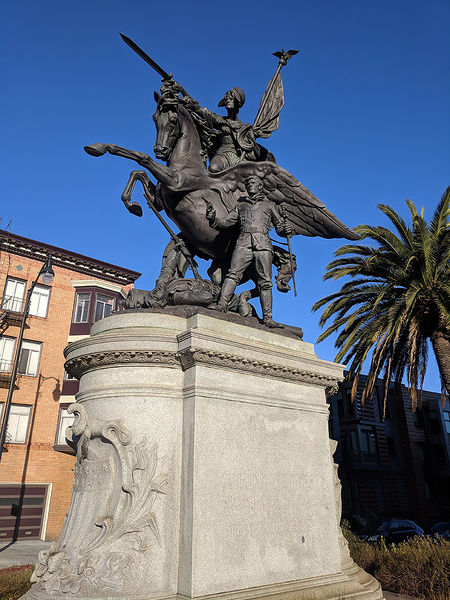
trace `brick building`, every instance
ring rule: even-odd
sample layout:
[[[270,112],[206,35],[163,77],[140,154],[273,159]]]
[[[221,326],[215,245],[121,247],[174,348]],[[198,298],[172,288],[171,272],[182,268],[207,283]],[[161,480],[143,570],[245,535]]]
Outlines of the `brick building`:
[[[450,520],[450,406],[448,400],[443,408],[440,394],[424,390],[422,405],[413,414],[408,389],[402,384],[400,394],[396,397],[393,387],[389,393],[385,418],[383,422],[382,382],[378,381],[372,399],[362,406],[360,400],[364,378],[361,378],[354,403],[351,402],[351,383],[342,383],[338,393],[330,399],[330,437],[339,441],[339,447],[336,456],[343,489],[343,514],[356,527],[365,523],[374,524],[392,517],[410,518],[426,529],[436,520]]]
[[[20,358],[18,374],[8,423],[7,438],[0,466],[0,538],[7,540],[31,538],[52,539],[57,538],[70,502],[73,475],[74,453],[65,443],[64,431],[71,419],[66,410],[78,389],[78,381],[65,377],[63,350],[68,343],[87,335],[93,322],[111,313],[139,277],[139,273],[0,230],[0,409],[2,414],[11,378],[11,373],[27,288],[36,278],[50,251],[55,275],[51,285],[42,285],[40,281],[33,292]]]

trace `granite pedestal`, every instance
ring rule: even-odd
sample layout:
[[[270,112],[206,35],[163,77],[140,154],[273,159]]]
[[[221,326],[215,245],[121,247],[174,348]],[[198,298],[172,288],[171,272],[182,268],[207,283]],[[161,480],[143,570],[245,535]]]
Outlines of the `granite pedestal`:
[[[76,418],[67,435],[78,448],[72,502],[60,539],[41,555],[34,576],[36,582],[25,598],[41,599],[204,600],[209,599],[382,600],[380,585],[352,562],[340,530],[340,486],[332,456],[336,446],[328,438],[326,394],[342,379],[343,366],[318,359],[311,344],[301,341],[294,333],[249,326],[238,318],[220,318],[208,310],[180,309],[171,312],[133,311],[115,314],[94,324],[90,337],[70,344],[66,351],[68,371],[81,379],[77,402],[69,408]]]

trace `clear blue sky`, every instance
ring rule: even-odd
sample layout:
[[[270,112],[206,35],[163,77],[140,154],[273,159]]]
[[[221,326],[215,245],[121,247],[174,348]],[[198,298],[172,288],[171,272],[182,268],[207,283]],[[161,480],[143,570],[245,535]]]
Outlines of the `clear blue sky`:
[[[214,110],[225,90],[237,84],[246,91],[247,101],[240,115],[245,122],[253,122],[265,85],[276,67],[275,50],[293,48],[302,51],[284,68],[285,102],[279,129],[266,144],[281,165],[290,171],[350,227],[362,223],[386,223],[375,205],[386,202],[407,217],[406,198],[410,198],[430,216],[449,180],[450,99],[448,47],[449,3],[445,0],[290,0],[280,3],[266,0],[222,3],[97,0],[74,2],[55,0],[16,0],[2,4],[0,117],[3,140],[0,150],[3,228],[12,219],[12,232],[143,272],[136,286],[150,290],[158,273],[167,235],[148,211],[141,220],[125,211],[119,196],[135,163],[111,156],[94,159],[83,152],[83,146],[100,140],[151,153],[155,138],[153,90],[159,88],[159,77],[120,40],[119,30],[133,39],[190,91],[201,104]],[[319,334],[318,315],[309,311],[314,301],[337,288],[335,283],[322,282],[323,271],[342,241],[297,237],[292,241],[299,265],[298,279],[299,297],[276,293],[274,318],[303,327],[306,341],[314,341]],[[434,360],[431,356],[425,388],[438,391],[440,387]],[[316,346],[319,357],[332,360],[335,353],[332,340]]]

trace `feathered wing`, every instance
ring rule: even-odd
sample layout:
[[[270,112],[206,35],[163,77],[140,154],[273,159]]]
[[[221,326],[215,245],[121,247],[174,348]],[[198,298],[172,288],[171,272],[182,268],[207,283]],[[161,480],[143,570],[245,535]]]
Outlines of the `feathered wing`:
[[[218,190],[227,209],[231,211],[239,197],[245,193],[245,178],[251,175],[258,175],[262,181],[265,193],[268,199],[284,206],[286,218],[290,225],[294,235],[315,236],[326,238],[344,238],[354,240],[361,238],[343,223],[309,190],[305,187],[290,173],[273,162],[255,162],[245,161],[220,173],[209,175],[214,181],[213,187]]]

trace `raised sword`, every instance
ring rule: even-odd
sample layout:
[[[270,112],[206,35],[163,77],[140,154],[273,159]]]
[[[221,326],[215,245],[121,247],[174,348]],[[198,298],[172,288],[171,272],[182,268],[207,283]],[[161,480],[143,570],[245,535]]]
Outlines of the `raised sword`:
[[[171,79],[173,74],[169,74],[163,69],[144,51],[132,40],[124,34],[120,33],[120,35],[124,42],[133,50],[148,64],[164,79]]]

